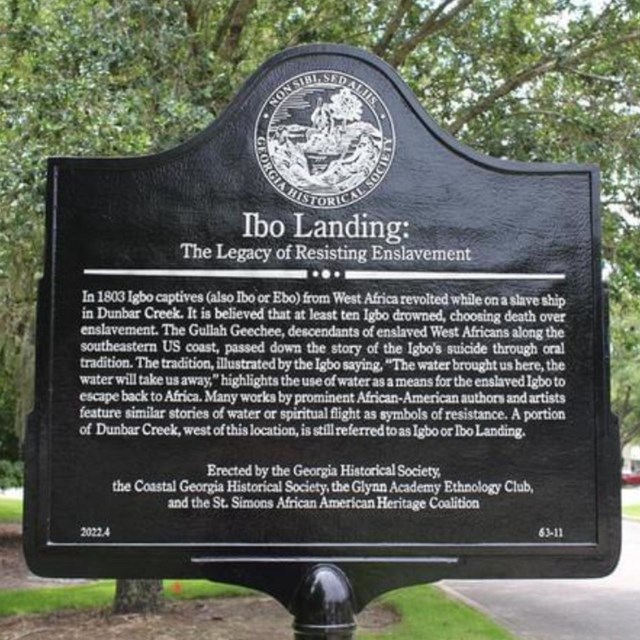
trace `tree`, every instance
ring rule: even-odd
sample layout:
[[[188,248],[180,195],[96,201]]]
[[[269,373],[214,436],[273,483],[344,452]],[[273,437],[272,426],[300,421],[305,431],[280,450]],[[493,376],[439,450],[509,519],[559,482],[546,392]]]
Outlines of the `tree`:
[[[158,580],[149,580],[138,579],[134,580],[117,580],[116,585],[116,590],[113,610],[115,614],[136,613],[153,613],[159,611],[163,605],[163,600],[162,581]]]
[[[363,105],[359,98],[348,89],[344,88],[337,93],[333,95],[331,99],[331,111],[334,119],[342,122],[345,127],[347,122],[360,120],[362,116]]]
[[[591,3],[586,0],[361,0],[298,0],[290,4],[273,0],[132,0],[126,3],[113,0],[0,0],[0,105],[4,122],[0,132],[0,429],[5,435],[22,429],[33,378],[26,372],[33,353],[33,316],[36,286],[41,269],[45,164],[47,155],[122,155],[147,153],[170,147],[200,130],[219,114],[242,82],[264,59],[288,46],[320,41],[343,42],[369,49],[396,67],[433,117],[445,128],[476,149],[490,155],[526,161],[597,162],[603,170],[604,242],[614,308],[625,308],[625,300],[640,293],[640,94],[640,0],[609,0]],[[614,376],[630,381],[636,367],[618,369],[614,360]],[[614,352],[627,353],[616,330]],[[3,447],[0,457],[18,454]],[[628,402],[637,407],[632,390]]]
[[[640,439],[640,308],[635,298],[624,298],[622,302],[617,302],[611,328],[614,345],[612,352],[612,374],[611,387],[612,409],[620,421],[621,439],[622,448],[631,443]]]

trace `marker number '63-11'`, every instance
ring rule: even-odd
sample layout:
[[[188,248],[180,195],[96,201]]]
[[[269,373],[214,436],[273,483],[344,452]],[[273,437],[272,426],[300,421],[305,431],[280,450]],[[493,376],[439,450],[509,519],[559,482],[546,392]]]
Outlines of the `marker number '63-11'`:
[[[562,527],[554,527],[542,526],[538,531],[538,537],[542,539],[560,539],[564,538],[564,531]]]

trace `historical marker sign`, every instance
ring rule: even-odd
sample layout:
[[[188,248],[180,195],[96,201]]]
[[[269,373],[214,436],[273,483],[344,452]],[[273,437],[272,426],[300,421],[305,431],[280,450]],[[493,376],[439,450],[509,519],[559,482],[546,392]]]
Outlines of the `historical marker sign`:
[[[283,583],[292,567],[325,559],[340,565],[373,594],[392,584],[450,576],[576,576],[606,573],[618,556],[617,440],[608,407],[606,313],[600,274],[597,168],[589,166],[520,164],[481,157],[438,129],[392,70],[371,56],[346,47],[318,46],[288,51],[266,64],[247,84],[225,114],[200,136],[169,152],[144,158],[110,159],[54,158],[49,165],[47,257],[39,304],[37,403],[28,438],[27,553],[35,571],[65,575],[220,576],[278,591],[264,576],[275,566]]]

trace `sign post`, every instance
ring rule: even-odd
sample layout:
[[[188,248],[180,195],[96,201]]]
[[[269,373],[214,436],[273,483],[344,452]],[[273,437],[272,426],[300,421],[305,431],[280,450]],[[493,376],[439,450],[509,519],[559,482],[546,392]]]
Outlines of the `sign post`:
[[[390,588],[445,578],[576,577],[604,575],[616,565],[620,544],[617,428],[609,410],[607,320],[600,270],[599,173],[594,166],[517,163],[480,156],[438,128],[392,69],[371,55],[346,46],[321,45],[288,50],[263,65],[216,123],[184,145],[156,156],[115,159],[54,158],[49,161],[46,267],[39,294],[36,406],[28,428],[25,549],[32,570],[47,575],[105,577],[204,577],[247,585],[270,593],[293,610],[300,638],[325,622],[350,638],[353,612]]]

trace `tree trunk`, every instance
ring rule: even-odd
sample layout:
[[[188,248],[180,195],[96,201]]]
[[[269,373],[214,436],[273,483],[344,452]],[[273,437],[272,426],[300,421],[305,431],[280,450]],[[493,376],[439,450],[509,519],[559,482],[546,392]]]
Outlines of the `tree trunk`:
[[[163,596],[162,581],[153,579],[119,579],[116,583],[116,590],[113,608],[114,613],[118,614],[135,613],[154,613],[159,611],[163,606]]]

